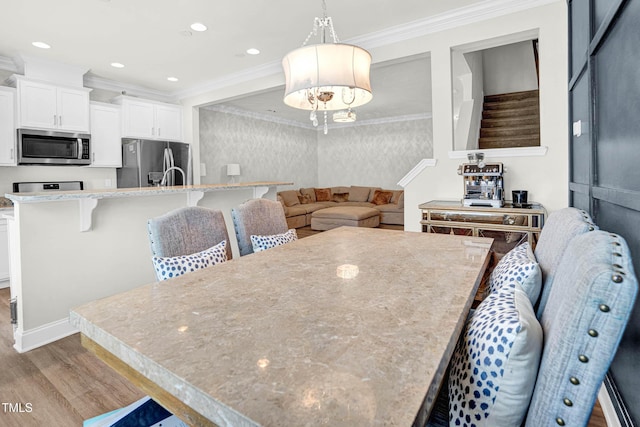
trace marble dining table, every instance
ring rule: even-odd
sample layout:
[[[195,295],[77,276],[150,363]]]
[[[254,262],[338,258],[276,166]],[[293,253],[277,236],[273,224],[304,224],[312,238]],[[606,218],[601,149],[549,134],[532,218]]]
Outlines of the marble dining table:
[[[351,227],[341,227],[162,282],[152,283],[74,308],[70,313],[70,322],[80,330],[84,345],[189,425],[248,426],[409,426],[422,423],[431,409],[489,259],[492,239],[487,238]]]

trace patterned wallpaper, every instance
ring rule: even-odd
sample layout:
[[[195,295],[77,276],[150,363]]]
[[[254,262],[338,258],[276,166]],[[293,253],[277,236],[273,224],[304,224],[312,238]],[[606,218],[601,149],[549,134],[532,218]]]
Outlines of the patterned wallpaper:
[[[418,120],[402,121],[330,129],[327,135],[318,133],[318,179],[322,186],[352,185],[377,186],[387,189],[401,189],[396,183],[409,172],[421,159],[433,157],[432,122],[431,118],[423,118]]]
[[[294,188],[314,186],[318,183],[318,157],[316,131],[227,113],[200,109],[200,162],[206,164],[207,175],[201,178],[201,183],[224,183],[228,181],[226,174],[226,163],[240,163],[241,173],[239,180],[243,182],[260,181],[289,181],[294,183]]]
[[[229,163],[239,163],[241,167],[240,181],[279,180],[295,182],[293,188],[313,186],[368,185],[392,189],[399,188],[396,183],[422,159],[433,157],[432,124],[431,118],[354,126],[335,127],[330,129],[327,136],[318,131],[224,112],[200,109],[200,161],[206,164],[207,176],[202,177],[202,183],[214,183],[227,182],[225,165]]]

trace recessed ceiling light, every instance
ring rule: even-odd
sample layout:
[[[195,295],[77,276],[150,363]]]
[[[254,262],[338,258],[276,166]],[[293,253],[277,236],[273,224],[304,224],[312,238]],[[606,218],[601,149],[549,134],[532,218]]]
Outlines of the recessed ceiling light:
[[[167,80],[173,82],[177,82],[179,79],[175,77],[167,77]]]
[[[46,43],[38,41],[32,43],[33,46],[43,49],[49,49],[51,46]]]
[[[260,50],[256,48],[250,48],[246,50],[246,53],[250,55],[256,55],[260,54]]]
[[[112,67],[119,68],[124,68],[124,65],[122,63],[114,62],[110,64]]]
[[[190,25],[190,28],[195,31],[202,32],[207,30],[207,26],[201,23],[200,23],[197,22]]]

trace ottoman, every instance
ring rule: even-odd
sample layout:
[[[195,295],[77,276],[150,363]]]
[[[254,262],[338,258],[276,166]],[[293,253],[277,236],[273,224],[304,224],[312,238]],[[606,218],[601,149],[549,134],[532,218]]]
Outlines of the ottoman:
[[[366,227],[373,228],[379,225],[380,216],[379,211],[373,208],[354,206],[347,206],[339,207],[331,207],[318,210],[312,213],[311,226],[312,230],[329,230],[337,227],[344,226]]]

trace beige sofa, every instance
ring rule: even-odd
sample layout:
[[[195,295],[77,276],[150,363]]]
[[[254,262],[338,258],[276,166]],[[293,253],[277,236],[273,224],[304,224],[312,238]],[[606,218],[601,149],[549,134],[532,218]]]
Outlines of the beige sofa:
[[[300,228],[311,224],[312,213],[325,208],[340,206],[357,206],[373,208],[380,212],[380,224],[404,225],[404,190],[386,190],[376,187],[350,186],[351,187],[339,186],[338,187],[316,188],[302,188],[298,190],[287,190],[278,192],[277,196],[284,208],[288,226],[292,228]]]

